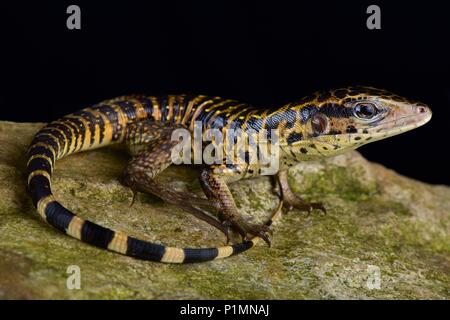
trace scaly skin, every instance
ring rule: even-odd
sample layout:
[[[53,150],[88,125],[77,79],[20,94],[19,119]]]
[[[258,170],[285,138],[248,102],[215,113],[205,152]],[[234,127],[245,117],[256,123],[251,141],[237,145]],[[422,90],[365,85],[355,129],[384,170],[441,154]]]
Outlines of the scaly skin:
[[[408,100],[382,90],[363,87],[352,87],[316,93],[299,101],[276,108],[261,109],[242,103],[217,97],[174,95],[157,98],[144,96],[126,96],[102,102],[94,106],[66,116],[45,126],[36,135],[29,148],[28,175],[28,188],[34,204],[42,218],[60,231],[88,243],[133,257],[160,262],[181,263],[207,261],[230,256],[247,250],[261,239],[269,243],[270,223],[280,215],[283,202],[289,209],[295,208],[309,212],[313,209],[326,210],[320,203],[307,203],[293,193],[287,182],[287,170],[300,162],[334,156],[368,143],[398,134],[419,127],[431,119],[431,111],[426,105]],[[229,228],[242,235],[243,242],[216,248],[173,248],[147,242],[100,226],[77,216],[62,206],[54,197],[51,190],[51,176],[56,160],[74,153],[106,146],[115,143],[127,143],[135,153],[125,172],[125,183],[136,192],[153,193],[167,201],[183,207],[186,211],[211,224],[228,235]],[[264,226],[256,226],[246,223],[239,214],[227,185],[240,179],[261,175],[261,165],[248,162],[206,166],[201,173],[200,181],[208,200],[186,193],[178,193],[156,183],[153,178],[171,164],[170,153],[175,144],[169,139],[173,129],[186,128],[193,133],[195,121],[200,121],[204,129],[215,128],[224,132],[228,129],[240,129],[246,132],[250,129],[260,132],[272,129],[278,130],[279,168],[277,175],[282,199],[272,218]],[[218,210],[218,217],[212,215],[200,207],[207,207]]]

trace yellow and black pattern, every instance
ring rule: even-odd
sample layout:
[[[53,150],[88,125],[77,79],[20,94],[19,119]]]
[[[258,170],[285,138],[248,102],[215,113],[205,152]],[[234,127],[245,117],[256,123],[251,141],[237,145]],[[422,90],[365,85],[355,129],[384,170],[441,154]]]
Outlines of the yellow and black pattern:
[[[157,138],[158,131],[151,127],[180,126],[193,130],[195,121],[200,121],[205,128],[253,130],[257,131],[279,129],[281,154],[281,171],[301,161],[336,155],[347,149],[353,149],[361,145],[412,129],[427,122],[432,114],[425,105],[407,100],[382,90],[360,87],[352,87],[318,93],[278,108],[259,109],[247,104],[217,97],[181,95],[172,95],[161,97],[152,97],[140,95],[120,97],[106,101],[66,116],[47,125],[37,133],[29,148],[28,155],[28,189],[33,202],[42,218],[60,231],[90,244],[141,259],[172,263],[183,263],[205,261],[227,257],[247,250],[262,238],[269,243],[264,227],[260,233],[249,233],[255,237],[247,237],[247,230],[241,229],[244,242],[217,248],[174,248],[148,242],[108,229],[79,217],[60,204],[51,193],[51,177],[56,160],[74,153],[93,149],[116,143],[144,143]],[[256,165],[245,167],[227,164],[210,168],[204,171],[203,187],[209,199],[216,198],[229,217],[239,221],[233,199],[225,182],[259,175],[261,170]],[[282,201],[267,225],[281,214]],[[396,122],[396,116],[400,119],[416,117],[414,122]],[[303,208],[311,207],[302,202]],[[144,154],[144,159],[151,158]],[[316,208],[323,209],[318,204]]]
[[[215,248],[173,248],[140,240],[118,231],[113,231],[81,218],[68,210],[57,201],[51,192],[51,177],[56,160],[71,154],[121,142],[125,139],[128,127],[141,121],[148,121],[158,123],[176,123],[188,125],[196,120],[207,119],[212,120],[210,110],[222,111],[234,104],[229,100],[199,96],[192,97],[181,95],[161,98],[138,96],[127,96],[109,100],[66,116],[45,126],[36,135],[29,148],[28,155],[28,188],[34,204],[42,218],[57,229],[84,242],[130,256],[142,259],[172,263],[183,263],[205,261],[227,257],[248,250],[257,242],[257,238],[237,244]]]

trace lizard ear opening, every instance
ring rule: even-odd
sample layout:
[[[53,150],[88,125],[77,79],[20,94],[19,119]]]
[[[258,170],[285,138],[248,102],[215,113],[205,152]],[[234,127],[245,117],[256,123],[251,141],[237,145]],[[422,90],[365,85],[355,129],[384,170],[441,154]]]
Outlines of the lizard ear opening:
[[[312,129],[314,134],[321,134],[325,132],[328,126],[328,118],[324,115],[320,113],[318,113],[314,115],[311,121],[311,123]]]

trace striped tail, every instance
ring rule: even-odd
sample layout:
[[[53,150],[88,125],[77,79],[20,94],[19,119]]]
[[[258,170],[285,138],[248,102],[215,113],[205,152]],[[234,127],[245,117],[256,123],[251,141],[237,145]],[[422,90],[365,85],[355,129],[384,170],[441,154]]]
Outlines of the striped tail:
[[[47,125],[37,133],[29,148],[27,168],[28,174],[28,189],[38,213],[49,224],[64,233],[89,244],[133,257],[146,260],[169,263],[188,263],[208,261],[223,258],[243,252],[254,246],[261,239],[257,237],[250,240],[237,244],[214,248],[183,248],[170,247],[141,240],[127,235],[119,231],[111,230],[79,217],[60,204],[55,198],[51,190],[51,177],[56,160],[68,155],[81,151],[89,150],[123,141],[127,123],[134,121],[141,121],[149,118],[153,110],[145,103],[147,98],[129,97],[121,97],[64,117]],[[267,224],[270,225],[281,213],[282,201]]]

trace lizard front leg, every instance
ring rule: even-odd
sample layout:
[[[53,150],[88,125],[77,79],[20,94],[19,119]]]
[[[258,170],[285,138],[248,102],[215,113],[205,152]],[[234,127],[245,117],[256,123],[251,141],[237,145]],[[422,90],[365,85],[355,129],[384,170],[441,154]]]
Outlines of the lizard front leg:
[[[227,185],[227,182],[232,182],[240,179],[243,174],[243,168],[241,168],[237,165],[215,165],[202,170],[200,177],[200,182],[203,189],[208,198],[212,201],[217,201],[219,204],[219,219],[225,223],[229,224],[233,229],[239,233],[244,240],[247,240],[254,236],[261,237],[270,247],[270,243],[269,233],[271,233],[270,227],[264,224],[258,226],[249,224],[245,222],[239,213],[234,201],[233,197]]]
[[[298,209],[302,211],[306,211],[309,213],[314,209],[320,210],[324,213],[326,213],[326,210],[322,202],[312,202],[310,203],[304,200],[299,196],[293,192],[289,184],[288,179],[288,170],[282,170],[276,175],[276,179],[278,183],[280,194],[284,204],[288,211],[292,210],[294,208]]]

